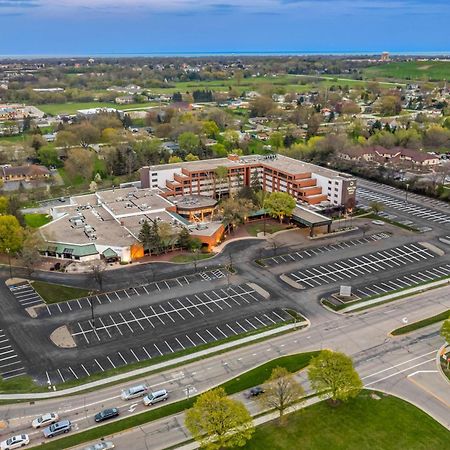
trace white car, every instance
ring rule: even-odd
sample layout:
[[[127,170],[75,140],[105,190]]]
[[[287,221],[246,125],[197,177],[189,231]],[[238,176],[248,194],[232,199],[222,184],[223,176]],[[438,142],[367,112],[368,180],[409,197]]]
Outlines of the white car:
[[[28,445],[30,442],[29,436],[27,434],[23,434],[21,435],[17,435],[10,438],[0,443],[0,449],[3,450],[11,450],[19,448]]]
[[[42,427],[46,427],[57,422],[59,418],[58,414],[54,413],[48,413],[38,417],[32,421],[32,427],[36,429]]]

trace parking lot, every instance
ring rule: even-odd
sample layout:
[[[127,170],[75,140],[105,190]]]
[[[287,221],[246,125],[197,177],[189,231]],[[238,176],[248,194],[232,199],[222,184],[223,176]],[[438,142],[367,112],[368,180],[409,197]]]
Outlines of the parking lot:
[[[243,333],[257,330],[270,325],[280,324],[293,319],[284,309],[271,307],[265,310],[260,310],[256,313],[241,313],[237,320],[220,321],[209,326],[199,325],[187,332],[179,333],[170,333],[173,323],[167,314],[162,313],[160,318],[167,321],[165,326],[160,321],[160,328],[164,333],[158,338],[156,332],[147,332],[147,341],[142,345],[135,345],[110,353],[93,358],[68,366],[47,370],[45,381],[50,384],[57,384],[65,381],[82,378],[110,369],[114,369],[125,365],[148,360],[191,348],[214,342]],[[118,324],[123,333],[131,322]],[[102,329],[100,339],[108,339],[108,333]],[[210,303],[208,306],[221,304],[222,308],[226,306],[226,302]],[[207,311],[207,307],[198,305],[199,311]],[[142,316],[140,324],[144,325],[147,319]],[[90,334],[85,332],[84,335],[90,339],[95,333]],[[146,326],[148,331],[154,330],[151,325]],[[133,322],[133,329],[137,330],[136,322]],[[217,306],[218,316],[218,321],[220,316],[220,310]],[[159,321],[157,317],[154,323],[155,327]],[[115,326],[108,329],[111,333]],[[192,311],[197,310],[195,306]],[[119,330],[115,331],[120,335]],[[128,329],[128,334],[132,333]]]
[[[442,265],[420,270],[399,277],[388,281],[380,281],[376,283],[354,289],[353,292],[361,298],[387,293],[398,290],[416,286],[423,283],[432,282],[446,276],[450,276],[450,264],[444,264]]]
[[[363,203],[369,203],[373,201],[379,202],[398,211],[423,219],[440,224],[450,224],[450,214],[443,212],[441,212],[412,203],[400,200],[394,197],[365,189],[361,187],[358,187],[357,195],[358,199],[362,199]]]
[[[138,296],[151,294],[153,292],[159,292],[163,290],[168,290],[185,286],[197,281],[212,281],[226,277],[227,271],[224,269],[214,269],[214,270],[202,272],[181,277],[154,282],[143,285],[100,294],[64,302],[47,305],[38,311],[38,317],[52,316],[59,314],[65,314],[85,308],[91,309],[91,301],[95,306],[125,300],[132,300]]]
[[[419,244],[410,244],[356,257],[345,259],[325,265],[309,267],[289,274],[290,277],[303,286],[307,288],[311,288],[323,285],[346,280],[357,277],[363,277],[376,272],[382,272],[395,269],[402,266],[419,263],[435,257],[431,251]]]
[[[200,320],[208,316],[220,314],[227,310],[239,307],[241,309],[247,305],[261,301],[262,297],[253,289],[246,285],[237,285],[222,289],[217,289],[188,296],[179,297],[160,303],[113,314],[95,317],[94,327],[91,319],[70,324],[70,330],[78,346],[93,344],[114,339],[118,339],[138,333],[145,333],[151,330],[156,334],[178,322]]]
[[[37,306],[45,303],[44,302],[40,295],[36,292],[32,285],[28,281],[24,281],[13,285],[9,285],[9,289],[13,295],[23,308],[27,308],[33,306]]]
[[[294,262],[320,255],[320,254],[333,251],[341,251],[352,247],[366,244],[383,239],[387,239],[391,237],[390,233],[381,232],[366,237],[344,241],[337,243],[318,247],[314,247],[298,251],[263,259],[262,262],[267,266],[272,266]]]
[[[23,375],[27,372],[20,358],[14,349],[10,340],[3,329],[0,329],[0,377],[5,380],[18,376]]]

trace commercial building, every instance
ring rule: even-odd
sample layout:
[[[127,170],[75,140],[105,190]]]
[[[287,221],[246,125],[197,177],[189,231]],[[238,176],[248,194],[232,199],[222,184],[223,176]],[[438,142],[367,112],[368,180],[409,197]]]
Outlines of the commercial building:
[[[293,196],[300,206],[315,206],[316,211],[322,206],[345,206],[354,204],[356,189],[356,180],[352,176],[280,155],[270,155],[266,156],[256,155],[246,156],[230,155],[225,158],[168,164],[142,167],[141,172],[141,188],[160,188],[163,192],[163,196],[167,198],[182,195],[199,195],[213,197],[229,194],[235,192],[244,185],[248,186],[258,183],[263,190],[270,192],[286,192]],[[218,167],[223,167],[224,176],[219,176]]]
[[[192,237],[198,238],[207,247],[214,246],[219,242],[224,230],[223,225],[210,217],[217,203],[211,199],[206,199],[195,196],[174,197],[170,200],[165,198],[160,189],[139,189],[135,187],[112,189],[89,194],[71,197],[67,203],[52,207],[50,210],[53,220],[39,229],[46,244],[42,251],[44,256],[81,261],[101,259],[128,262],[144,256],[144,249],[138,238],[143,222],[165,222],[171,224],[174,241],[183,227],[188,229]]]

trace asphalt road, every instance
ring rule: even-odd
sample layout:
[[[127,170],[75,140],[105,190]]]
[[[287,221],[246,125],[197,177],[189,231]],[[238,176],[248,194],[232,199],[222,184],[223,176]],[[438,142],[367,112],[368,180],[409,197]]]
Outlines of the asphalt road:
[[[265,361],[286,354],[328,348],[344,352],[352,357],[366,387],[381,389],[411,401],[431,414],[449,428],[448,407],[450,400],[450,389],[435,392],[440,374],[416,373],[412,378],[407,376],[422,370],[436,370],[435,355],[442,342],[435,325],[400,338],[388,338],[389,331],[404,324],[405,317],[411,322],[437,313],[450,307],[450,286],[434,291],[425,293],[410,299],[399,300],[394,304],[389,304],[352,316],[324,318],[313,323],[310,328],[220,355],[198,362],[188,364],[178,369],[147,376],[143,380],[153,388],[167,388],[170,393],[170,402],[186,398],[188,389],[191,395],[200,392],[231,378]],[[34,442],[41,442],[40,433],[31,431],[29,424],[34,417],[45,412],[54,411],[74,422],[76,429],[83,429],[94,425],[93,415],[101,409],[114,406],[119,408],[122,418],[146,409],[139,400],[124,402],[119,398],[121,390],[131,384],[126,383],[81,395],[60,399],[0,406],[1,415],[7,422],[7,428],[1,431],[2,436],[20,432],[29,432]],[[147,441],[148,449],[164,448],[186,438],[181,415],[152,423],[114,439],[118,448],[144,449],[143,439]],[[435,391],[431,396],[429,390]]]

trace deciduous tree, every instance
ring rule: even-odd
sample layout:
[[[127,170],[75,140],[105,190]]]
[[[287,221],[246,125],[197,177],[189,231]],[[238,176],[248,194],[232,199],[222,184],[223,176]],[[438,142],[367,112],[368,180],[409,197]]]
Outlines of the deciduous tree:
[[[280,224],[282,222],[284,217],[291,215],[296,205],[295,199],[291,195],[287,193],[281,192],[273,192],[264,199],[264,207],[269,215],[280,220]]]
[[[242,447],[251,437],[254,431],[251,416],[245,407],[241,402],[227,397],[223,388],[218,388],[201,394],[193,407],[186,412],[185,424],[188,429],[196,441],[200,443],[201,447],[210,450],[216,450],[224,448],[229,448]]]
[[[353,366],[351,358],[342,353],[336,352],[329,350],[323,350],[319,355],[311,360],[308,371],[308,377],[312,387],[321,396],[325,398],[329,396],[332,402],[336,404],[340,401],[344,401],[357,396],[363,386],[360,378]]]
[[[23,230],[19,222],[15,216],[9,215],[0,215],[0,252],[5,253],[8,249],[9,253],[14,254],[21,250],[23,242]]]
[[[277,367],[273,369],[270,377],[264,385],[265,392],[260,398],[261,405],[266,408],[271,409],[276,409],[279,413],[280,420],[283,420],[285,411],[288,408],[300,400],[300,398],[304,396],[304,391],[300,384],[294,380],[293,376],[285,367]]]

